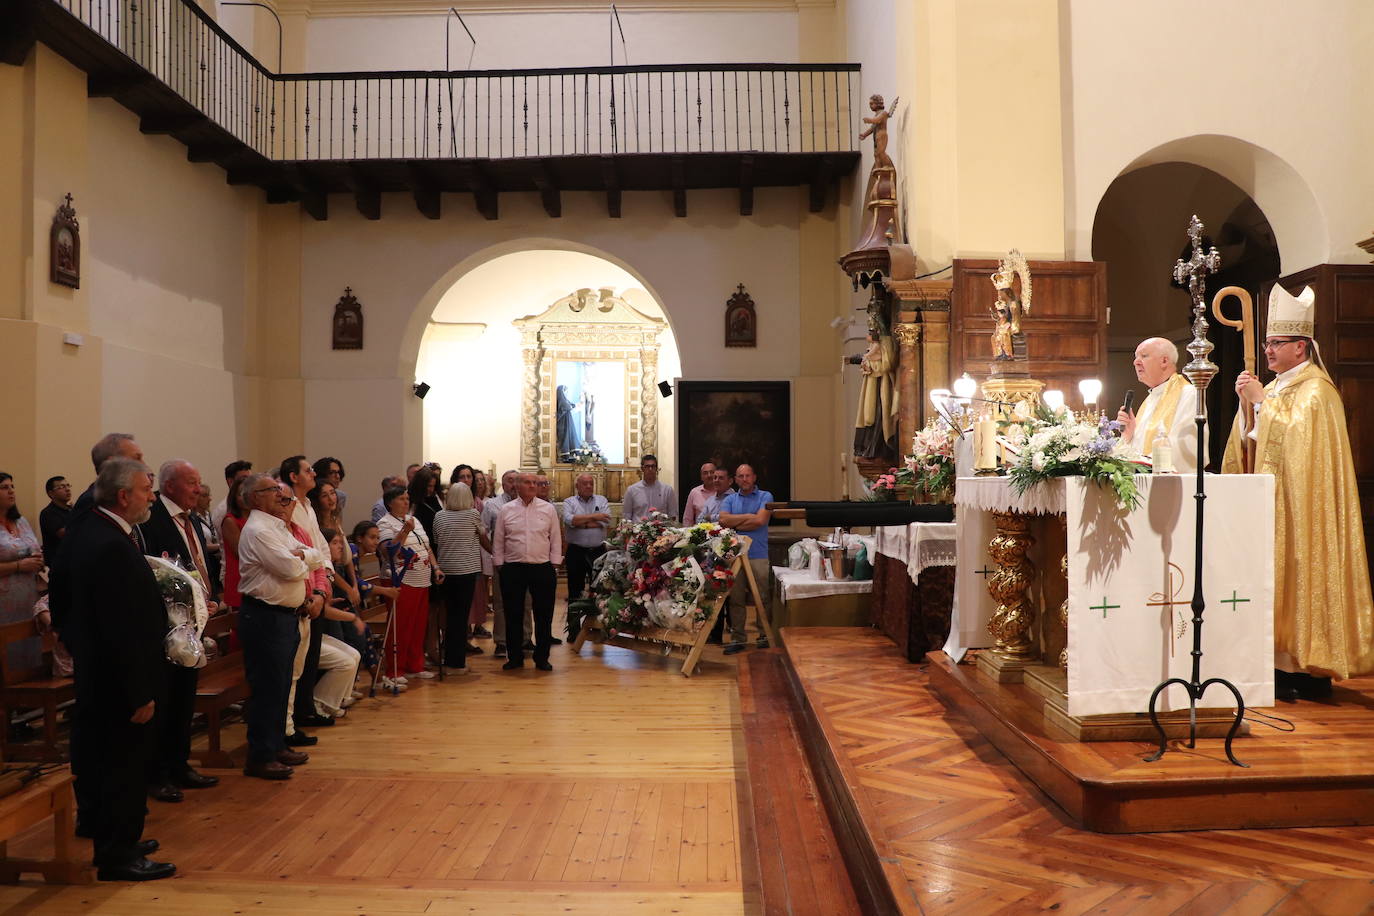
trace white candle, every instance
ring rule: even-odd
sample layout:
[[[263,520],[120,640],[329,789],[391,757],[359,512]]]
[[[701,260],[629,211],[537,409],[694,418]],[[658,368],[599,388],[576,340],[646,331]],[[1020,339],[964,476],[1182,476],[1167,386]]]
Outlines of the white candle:
[[[981,419],[976,423],[975,434],[975,467],[982,469],[996,468],[996,454],[997,450],[996,433],[996,421],[989,419]]]

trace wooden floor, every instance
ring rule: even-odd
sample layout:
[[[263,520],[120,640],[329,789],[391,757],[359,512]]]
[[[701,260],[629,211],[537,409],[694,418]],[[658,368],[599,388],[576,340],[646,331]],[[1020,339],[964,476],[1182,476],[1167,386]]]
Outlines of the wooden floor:
[[[683,678],[678,660],[616,648],[585,649],[580,659],[558,646],[552,673],[502,671],[490,654],[473,658],[468,677],[424,682],[399,696],[360,701],[336,727],[317,730],[320,742],[291,781],[274,784],[219,770],[223,783],[174,806],[152,802],[147,832],[180,869],[177,878],[145,885],[101,884],[82,888],[0,887],[0,912],[160,914],[263,913],[359,914],[603,914],[636,913],[733,914],[748,911],[741,872],[740,789],[744,763],[734,665],[713,649],[694,678]],[[39,854],[51,841],[35,831],[10,846],[13,854]],[[230,747],[243,741],[240,725],[225,738]]]
[[[925,669],[905,662],[890,641],[870,630],[785,631],[783,635],[807,694],[840,755],[855,796],[873,830],[879,856],[895,879],[902,912],[967,916],[995,913],[1118,914],[1353,914],[1374,912],[1374,827],[1279,829],[1107,835],[1077,829],[1054,803],[928,689]],[[1251,748],[1264,739],[1254,738],[1240,746]]]

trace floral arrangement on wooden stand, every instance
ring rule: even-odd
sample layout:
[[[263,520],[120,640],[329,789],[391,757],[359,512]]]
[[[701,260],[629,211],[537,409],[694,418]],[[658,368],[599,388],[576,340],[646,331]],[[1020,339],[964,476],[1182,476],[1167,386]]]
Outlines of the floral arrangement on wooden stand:
[[[588,467],[605,464],[604,456],[598,447],[592,446],[573,448],[566,456],[568,462],[576,465]]]
[[[1120,435],[1122,424],[1104,417],[1076,415],[1068,410],[1051,411],[1042,406],[1031,419],[1005,422],[1000,439],[1008,451],[1007,474],[1012,488],[1018,495],[1054,477],[1083,476],[1114,491],[1119,505],[1132,510],[1140,504],[1140,496],[1133,475],[1148,471],[1149,466]]]
[[[676,527],[670,518],[656,512],[641,522],[623,524],[608,540],[608,551],[594,563],[594,575],[588,597],[573,603],[571,610],[595,615],[602,629],[611,635],[638,633],[649,626],[669,630],[692,631],[706,621],[717,601],[735,584],[731,565],[740,552],[741,541],[734,531],[706,521],[690,527]]]

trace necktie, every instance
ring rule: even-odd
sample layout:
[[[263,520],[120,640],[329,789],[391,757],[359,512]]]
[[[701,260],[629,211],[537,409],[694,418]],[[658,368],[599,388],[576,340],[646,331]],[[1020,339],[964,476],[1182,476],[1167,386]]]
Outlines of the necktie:
[[[191,522],[189,513],[181,512],[179,517],[195,567],[208,600],[212,591],[212,585],[200,550],[199,541]]]

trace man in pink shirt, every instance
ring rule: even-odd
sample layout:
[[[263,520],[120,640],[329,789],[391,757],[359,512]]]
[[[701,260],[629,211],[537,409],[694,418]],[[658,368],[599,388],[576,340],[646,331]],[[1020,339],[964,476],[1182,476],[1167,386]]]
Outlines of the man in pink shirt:
[[[516,482],[517,498],[503,505],[497,518],[492,553],[494,566],[498,568],[502,594],[503,612],[515,615],[513,632],[519,633],[521,611],[524,607],[526,593],[532,596],[535,644],[533,655],[536,668],[543,671],[553,670],[548,660],[552,641],[552,624],[557,580],[555,566],[562,562],[560,522],[554,505],[536,497],[537,479],[535,474],[521,473]],[[524,667],[524,650],[513,640],[508,643],[509,659],[502,667],[505,671]]]
[[[683,525],[688,526],[693,525],[702,520],[701,513],[705,504],[715,493],[714,473],[716,468],[714,462],[708,461],[701,465],[700,470],[701,484],[691,490],[688,495],[682,517]]]

